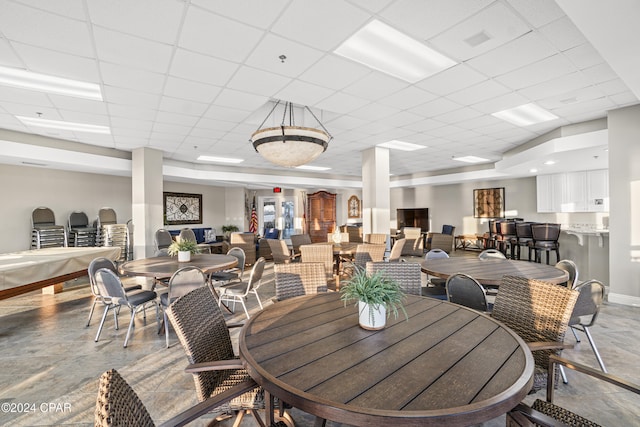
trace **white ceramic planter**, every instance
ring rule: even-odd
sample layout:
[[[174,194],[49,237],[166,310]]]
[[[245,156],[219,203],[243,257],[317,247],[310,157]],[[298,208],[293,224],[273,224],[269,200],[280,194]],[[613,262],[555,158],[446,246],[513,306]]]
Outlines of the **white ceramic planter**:
[[[384,305],[374,306],[372,311],[370,310],[370,306],[364,302],[360,301],[358,304],[359,316],[359,322],[360,326],[364,329],[371,330],[379,330],[384,328],[386,323],[386,310]]]
[[[191,258],[191,252],[189,251],[178,251],[178,262],[190,262]]]

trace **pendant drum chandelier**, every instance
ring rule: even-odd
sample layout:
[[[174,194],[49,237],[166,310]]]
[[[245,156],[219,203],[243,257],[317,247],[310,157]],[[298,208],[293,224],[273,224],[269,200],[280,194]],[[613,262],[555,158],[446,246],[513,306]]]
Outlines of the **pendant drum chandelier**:
[[[307,106],[303,106],[303,111],[308,111],[322,129],[308,127],[296,126],[294,120],[294,105],[289,102],[284,102],[284,110],[280,126],[263,128],[264,124],[274,113],[277,107],[282,105],[282,101],[278,100],[260,126],[251,136],[251,141],[255,150],[267,160],[279,166],[292,167],[303,165],[312,161],[325,151],[332,137],[316,116]]]

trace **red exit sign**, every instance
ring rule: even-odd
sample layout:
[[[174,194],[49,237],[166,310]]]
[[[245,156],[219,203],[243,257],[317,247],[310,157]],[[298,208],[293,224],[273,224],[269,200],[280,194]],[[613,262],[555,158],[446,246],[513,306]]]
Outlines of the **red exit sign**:
[[[282,191],[281,187],[274,187],[273,189],[273,193],[281,193]]]

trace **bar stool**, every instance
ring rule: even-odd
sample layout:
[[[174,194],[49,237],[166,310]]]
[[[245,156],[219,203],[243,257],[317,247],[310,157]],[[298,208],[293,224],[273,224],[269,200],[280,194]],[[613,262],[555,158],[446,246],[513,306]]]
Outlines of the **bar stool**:
[[[512,220],[508,220],[504,221],[500,221],[498,231],[499,229],[498,241],[499,245],[498,249],[502,252],[511,259],[515,259],[516,253],[515,247],[517,246],[516,227],[516,222]],[[507,251],[509,254],[507,255]]]
[[[535,251],[535,259],[539,264],[541,261],[540,251],[546,251],[546,264],[549,264],[549,251],[556,251],[556,262],[560,261],[559,246],[560,224],[552,223],[531,224],[532,236],[532,240],[529,244],[529,247]]]
[[[528,244],[533,241],[531,227],[532,223],[528,222],[516,222],[516,241],[517,239],[516,248],[516,257],[519,261],[521,258],[521,246],[524,246],[528,248],[528,260],[531,261],[531,252],[532,248]]]

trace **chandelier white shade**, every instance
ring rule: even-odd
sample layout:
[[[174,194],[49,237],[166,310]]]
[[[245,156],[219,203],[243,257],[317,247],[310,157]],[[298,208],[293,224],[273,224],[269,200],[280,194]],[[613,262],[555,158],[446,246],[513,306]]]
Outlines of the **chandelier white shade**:
[[[308,107],[303,107],[309,112],[322,128],[320,129],[295,125],[293,114],[293,105],[287,101],[284,105],[283,121],[280,126],[274,127],[260,128],[251,135],[251,141],[255,150],[267,160],[279,166],[290,167],[301,166],[314,160],[327,149],[328,143],[332,137]],[[278,100],[263,123],[264,124],[280,103]],[[289,124],[285,125],[284,121],[288,110]]]

